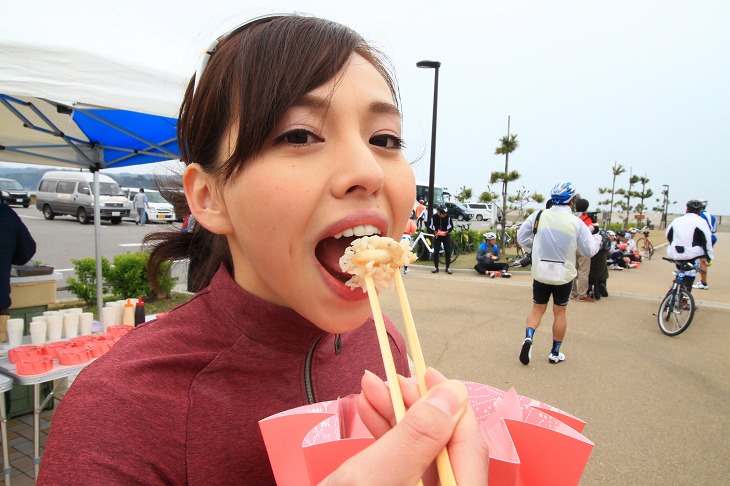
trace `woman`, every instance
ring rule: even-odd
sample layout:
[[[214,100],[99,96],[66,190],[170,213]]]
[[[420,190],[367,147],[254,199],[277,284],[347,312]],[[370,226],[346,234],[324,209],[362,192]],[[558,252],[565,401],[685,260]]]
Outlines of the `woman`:
[[[44,457],[39,483],[89,484],[275,484],[257,422],[265,417],[303,404],[333,399],[363,390],[358,405],[363,420],[379,441],[335,470],[327,484],[366,482],[411,484],[428,471],[439,449],[451,442],[455,473],[462,484],[486,483],[486,449],[462,385],[430,372],[431,391],[419,401],[413,385],[403,383],[409,413],[391,432],[393,415],[366,293],[349,289],[337,262],[353,238],[375,233],[400,238],[415,196],[413,174],[401,151],[401,122],[394,83],[377,54],[353,30],[325,20],[298,16],[274,16],[247,23],[219,41],[190,83],[181,109],[178,140],[186,170],[183,179],[185,194],[196,223],[191,233],[160,233],[147,240],[157,244],[151,255],[149,273],[152,282],[165,259],[193,258],[195,286],[201,289],[192,299],[160,319],[134,329],[109,353],[83,371],[58,409]],[[403,339],[391,323],[387,324],[398,373],[409,375]],[[90,411],[101,411],[104,419],[89,421]]]

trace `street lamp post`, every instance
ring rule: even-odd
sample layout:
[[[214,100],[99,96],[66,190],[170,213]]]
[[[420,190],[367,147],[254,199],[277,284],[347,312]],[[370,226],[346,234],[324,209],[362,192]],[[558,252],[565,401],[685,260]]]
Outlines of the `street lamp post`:
[[[660,225],[660,229],[666,229],[667,225],[667,215],[669,200],[669,185],[663,185],[664,204],[663,205],[662,219]]]
[[[436,133],[437,123],[438,82],[439,69],[442,63],[436,61],[432,61],[425,60],[417,62],[417,67],[427,69],[435,69],[434,86],[433,113],[432,118],[432,132],[430,166],[429,177],[428,210],[428,224],[430,225],[434,209],[434,196],[435,174]]]

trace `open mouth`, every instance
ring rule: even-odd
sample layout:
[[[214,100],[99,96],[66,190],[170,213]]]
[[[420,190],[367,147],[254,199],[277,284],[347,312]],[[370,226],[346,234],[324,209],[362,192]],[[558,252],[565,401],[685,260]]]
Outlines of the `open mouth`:
[[[315,256],[325,270],[338,280],[344,283],[350,279],[352,275],[341,270],[339,263],[340,258],[344,255],[345,250],[351,245],[354,240],[364,236],[379,235],[381,230],[371,225],[362,225],[347,229],[330,237],[324,239],[318,243],[315,249]]]

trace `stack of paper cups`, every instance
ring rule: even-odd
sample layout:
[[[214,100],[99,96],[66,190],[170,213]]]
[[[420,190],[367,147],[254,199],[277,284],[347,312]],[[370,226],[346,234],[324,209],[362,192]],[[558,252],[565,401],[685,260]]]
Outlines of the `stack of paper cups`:
[[[92,333],[93,317],[93,312],[84,312],[79,315],[79,335],[89,335]]]
[[[104,333],[109,326],[117,324],[116,317],[117,313],[116,306],[107,305],[101,309],[101,316],[100,318]]]
[[[75,313],[64,313],[63,316],[63,322],[64,326],[65,338],[68,339],[74,338],[78,336],[79,318],[80,315]]]
[[[8,341],[9,347],[16,347],[21,345],[23,337],[24,329],[24,319],[20,318],[16,318],[12,319],[7,319],[7,327]]]
[[[57,314],[55,315],[49,315],[46,320],[47,324],[48,341],[57,341],[62,338],[63,324],[63,314]]]
[[[39,346],[45,344],[46,340],[47,326],[47,322],[44,318],[43,320],[33,320],[29,325],[30,329],[31,341],[33,345]]]

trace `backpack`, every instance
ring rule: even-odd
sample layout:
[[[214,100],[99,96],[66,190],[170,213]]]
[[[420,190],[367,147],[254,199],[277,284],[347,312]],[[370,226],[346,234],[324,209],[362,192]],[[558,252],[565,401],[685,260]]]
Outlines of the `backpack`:
[[[611,247],[611,241],[608,233],[604,230],[599,230],[599,234],[601,237],[601,245],[599,249],[599,250],[610,251]]]

